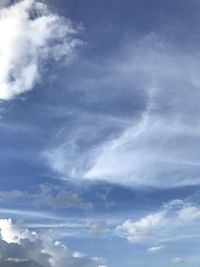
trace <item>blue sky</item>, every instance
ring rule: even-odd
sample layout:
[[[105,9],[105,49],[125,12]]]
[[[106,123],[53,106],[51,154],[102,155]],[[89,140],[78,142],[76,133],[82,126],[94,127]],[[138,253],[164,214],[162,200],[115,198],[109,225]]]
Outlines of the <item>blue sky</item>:
[[[174,0],[163,1],[157,0],[101,0],[49,0],[37,1],[29,0],[13,1],[5,0],[0,2],[0,168],[1,172],[0,203],[0,266],[65,267],[132,267],[159,266],[168,267],[177,265],[195,267],[199,266],[200,206],[200,154],[199,150],[200,86],[199,72],[200,66],[199,39],[200,5],[198,1]]]

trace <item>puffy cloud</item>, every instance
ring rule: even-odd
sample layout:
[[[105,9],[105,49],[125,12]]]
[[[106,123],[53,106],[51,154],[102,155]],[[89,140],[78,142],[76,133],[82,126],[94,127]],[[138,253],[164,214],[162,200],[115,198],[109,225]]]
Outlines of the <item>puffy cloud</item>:
[[[58,241],[54,241],[50,238],[44,234],[39,234],[35,232],[32,232],[25,228],[21,225],[17,224],[14,225],[10,219],[0,220],[0,231],[1,229],[0,248],[1,253],[0,262],[1,266],[13,266],[14,263],[16,267],[17,266],[32,266],[55,267],[53,266],[60,267],[77,267],[82,266],[93,267],[105,264],[103,260],[98,258],[89,258],[88,256],[76,251],[73,251]]]
[[[200,220],[200,209],[196,207],[192,207],[194,206],[190,207],[186,207],[180,210],[178,213],[179,218],[182,220],[190,221],[191,220]]]
[[[43,66],[49,57],[56,61],[62,58],[70,59],[73,55],[74,48],[81,42],[73,36],[79,31],[74,27],[70,21],[62,18],[50,12],[47,7],[43,2],[30,0],[23,0],[0,10],[0,34],[1,38],[0,49],[0,59],[1,63],[0,72],[0,100],[7,100],[11,99],[17,95],[32,89],[39,80]],[[8,1],[4,1],[3,6]]]
[[[165,212],[156,212],[158,213],[151,214],[137,221],[128,220],[123,223],[122,225],[117,227],[117,231],[124,233],[129,241],[134,243],[144,241],[151,240],[159,230],[166,226],[167,222],[165,215]]]
[[[180,204],[181,200],[174,200],[163,206],[157,211],[149,214],[135,221],[130,219],[125,221],[120,225],[116,227],[116,234],[122,237],[125,237],[129,241],[133,243],[143,242],[147,243],[152,242],[164,242],[175,239],[191,237],[192,236],[199,236],[200,216],[199,217],[200,208],[194,204],[182,201],[181,205],[172,205],[172,203],[178,203]],[[148,251],[151,252],[155,252],[165,248],[161,245],[149,248]]]

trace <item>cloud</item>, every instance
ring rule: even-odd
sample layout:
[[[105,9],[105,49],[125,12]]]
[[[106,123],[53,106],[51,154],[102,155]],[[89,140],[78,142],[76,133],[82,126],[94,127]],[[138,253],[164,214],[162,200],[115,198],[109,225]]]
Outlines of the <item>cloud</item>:
[[[177,239],[181,238],[185,239],[190,238],[195,236],[199,237],[200,215],[199,217],[200,210],[199,206],[194,203],[190,203],[186,201],[182,201],[182,205],[172,205],[172,203],[178,203],[178,200],[174,200],[163,206],[158,211],[150,213],[143,217],[136,220],[129,219],[125,221],[120,225],[116,227],[116,233],[118,236],[125,237],[129,241],[133,243],[140,243],[161,242],[167,242],[171,239]],[[158,246],[149,248],[148,251],[151,252],[155,252],[160,250],[164,248],[162,244]]]
[[[155,247],[151,247],[146,250],[151,253],[156,253],[164,249],[164,246],[153,246]]]
[[[86,179],[92,181],[99,180],[130,187],[155,187],[159,188],[176,187],[200,184],[199,172],[200,168],[199,159],[200,154],[198,149],[200,132],[198,125],[199,117],[199,106],[200,94],[198,89],[200,84],[199,75],[199,64],[200,60],[198,52],[194,49],[190,51],[178,50],[173,44],[169,44],[159,36],[153,34],[134,42],[129,39],[129,44],[122,48],[117,55],[108,59],[101,65],[91,67],[89,71],[93,73],[92,77],[75,78],[79,81],[72,81],[73,88],[79,88],[81,96],[81,101],[89,108],[85,111],[90,112],[91,119],[83,115],[84,107],[80,107],[80,119],[76,125],[77,129],[61,129],[65,134],[57,136],[57,140],[53,140],[52,145],[43,154],[48,164],[57,174],[60,179]],[[132,104],[127,106],[127,102],[123,103],[125,96]],[[100,77],[97,81],[94,77],[97,72]]]
[[[28,201],[23,199],[23,202],[27,202],[27,209],[24,209],[25,205],[21,207],[21,209],[11,208],[3,209],[5,208],[0,208],[1,218],[11,218],[15,221],[21,221],[26,222],[25,226],[30,229],[36,229],[40,231],[45,231],[50,236],[57,238],[64,238],[68,237],[83,238],[89,239],[92,238],[103,239],[108,237],[115,236],[113,230],[116,226],[116,222],[112,220],[108,219],[100,219],[93,217],[94,213],[88,214],[83,214],[87,216],[80,215],[78,212],[74,217],[73,213],[64,211],[61,212],[57,209],[50,211],[42,210],[38,211],[31,207]]]
[[[182,220],[186,221],[195,220],[199,220],[200,218],[200,209],[196,207],[186,207],[182,209],[178,212],[179,219],[180,218]]]
[[[58,185],[42,184],[35,192],[31,192],[18,190],[4,191],[0,191],[0,203],[12,204],[14,202],[16,205],[16,201],[20,205],[21,203],[24,207],[24,203],[29,203],[27,204],[36,207],[45,207],[53,209],[65,209],[74,208],[79,209],[85,211],[90,211],[94,208],[92,202],[86,202],[80,198],[78,194],[70,191],[63,186]]]
[[[5,220],[0,220],[0,231],[1,229],[0,248],[1,253],[0,262],[0,266],[13,266],[14,263],[16,267],[17,266],[33,266],[52,267],[56,266],[62,267],[66,266],[73,267],[81,267],[85,266],[90,267],[97,267],[104,264],[103,260],[99,258],[91,258],[86,255],[79,252],[70,250],[70,249],[58,241],[53,240],[44,234],[39,234],[35,232],[32,232],[25,228],[21,225],[17,224],[13,224],[9,218],[8,220],[4,219]]]
[[[74,37],[79,29],[73,26],[70,20],[64,19],[55,14],[51,13],[44,2],[29,0],[22,0],[10,6],[0,9],[0,34],[1,38],[0,49],[0,59],[1,63],[0,72],[0,100],[9,100],[22,93],[31,90],[40,79],[40,75],[44,65],[49,58],[57,61],[63,58],[71,60],[70,59],[73,55],[74,48],[82,42]]]
[[[120,233],[125,233],[126,236],[129,241],[134,243],[146,241],[150,240],[155,237],[156,234],[167,225],[167,219],[165,215],[165,212],[161,211],[153,214],[148,215],[144,217],[137,221],[127,220],[121,225],[117,227],[117,231]]]
[[[111,233],[111,231],[108,226],[106,221],[100,220],[95,220],[97,221],[92,221],[89,225],[89,233],[90,235],[104,237]]]
[[[36,193],[30,196],[31,200],[32,198],[32,203],[36,205],[41,207],[44,206],[56,209],[57,208],[76,208],[87,211],[91,211],[93,208],[93,204],[90,202],[86,202],[81,199],[78,195],[77,193],[73,193],[63,187],[54,185],[49,185],[45,184],[47,185],[41,185],[40,188],[39,192]]]
[[[127,186],[174,187],[179,186],[199,184],[200,180],[198,172],[200,166],[198,162],[198,152],[196,148],[197,140],[200,134],[199,128],[195,126],[195,121],[198,116],[199,111],[195,98],[200,100],[200,95],[197,89],[200,83],[196,66],[198,63],[194,52],[191,56],[185,54],[181,54],[174,50],[169,51],[166,44],[161,44],[165,47],[163,50],[155,47],[155,50],[144,48],[145,44],[141,42],[142,48],[138,49],[140,60],[130,52],[130,59],[124,60],[121,67],[122,72],[143,72],[145,78],[151,77],[151,82],[147,87],[147,102],[146,107],[141,116],[139,121],[133,121],[132,125],[126,129],[121,135],[106,142],[95,149],[91,163],[83,174],[84,177],[93,180],[102,180]],[[164,70],[159,70],[156,65],[156,62],[165,66]],[[190,96],[191,102],[186,101]],[[190,123],[187,118],[191,118]],[[183,64],[180,68],[181,61]],[[187,141],[188,145],[184,146]],[[187,104],[185,108],[185,100]],[[186,115],[186,110],[189,111]]]
[[[59,238],[65,238],[69,237],[78,238],[91,238],[91,233],[89,232],[91,223],[95,220],[93,218],[82,216],[75,216],[71,217],[68,213],[59,214],[55,212],[54,213],[43,210],[37,211],[30,209],[29,205],[29,210],[17,209],[0,209],[1,218],[11,218],[15,221],[21,221],[25,222],[25,226],[29,229],[36,229],[40,231],[44,232],[50,237],[58,239]],[[92,234],[99,239],[99,234]],[[100,238],[104,237],[103,234]]]
[[[176,257],[171,260],[171,261],[176,264],[182,264],[186,262],[186,260],[184,258]]]

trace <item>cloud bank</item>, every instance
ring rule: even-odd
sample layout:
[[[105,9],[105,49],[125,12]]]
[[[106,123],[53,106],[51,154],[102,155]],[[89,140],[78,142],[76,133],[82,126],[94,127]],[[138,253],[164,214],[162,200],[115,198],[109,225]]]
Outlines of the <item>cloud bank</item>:
[[[1,233],[0,242],[0,266],[10,266],[43,267],[96,267],[104,265],[104,260],[97,258],[91,258],[79,252],[70,250],[70,249],[58,241],[54,241],[50,238],[44,234],[39,234],[35,232],[30,231],[19,224],[13,224],[11,220],[4,219],[0,221],[0,229]]]
[[[0,69],[0,100],[9,100],[22,93],[31,90],[40,79],[40,75],[43,67],[49,58],[57,61],[63,58],[69,60],[73,55],[74,48],[81,43],[75,36],[79,29],[73,26],[70,20],[64,19],[55,14],[51,13],[45,3],[39,1],[27,0],[22,0],[10,6],[0,9],[0,34],[1,38],[0,49],[0,60],[1,64]],[[5,1],[1,4],[3,6],[9,1]]]

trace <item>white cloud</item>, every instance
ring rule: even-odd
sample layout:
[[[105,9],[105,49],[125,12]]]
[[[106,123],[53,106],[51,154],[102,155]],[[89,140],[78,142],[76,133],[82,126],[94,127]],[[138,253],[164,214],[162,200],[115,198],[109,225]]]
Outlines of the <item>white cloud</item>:
[[[184,134],[193,140],[195,133],[187,133],[187,129],[180,125],[164,120],[162,121],[152,117],[147,121],[142,121],[139,126],[129,128],[122,136],[114,140],[108,142],[98,148],[93,155],[97,158],[91,161],[93,163],[90,168],[83,173],[84,178],[92,180],[104,180],[113,183],[121,184],[127,186],[132,186],[136,187],[140,186],[161,187],[174,187],[188,185],[200,184],[200,178],[196,172],[193,177],[189,177],[183,173],[183,170],[190,171],[188,175],[190,175],[194,169],[200,167],[196,158],[190,159],[194,155],[188,155],[187,149],[191,149],[178,144],[177,137],[181,139]],[[173,141],[177,143],[178,149],[169,143]]]
[[[134,243],[146,241],[150,240],[155,237],[156,233],[160,231],[161,229],[167,225],[167,220],[165,214],[166,213],[162,211],[152,214],[148,215],[144,217],[137,221],[127,220],[121,225],[117,227],[117,231],[123,234],[124,232],[126,236],[129,241]]]
[[[64,57],[70,59],[73,55],[73,50],[81,42],[73,37],[77,32],[77,29],[73,27],[71,22],[60,17],[50,12],[47,7],[43,2],[30,0],[23,0],[0,10],[0,35],[1,39],[0,46],[0,59],[1,63],[0,70],[0,100],[8,100],[24,92],[31,90],[39,80],[42,67],[48,58],[52,58],[55,60],[59,60]]]
[[[198,149],[200,131],[198,124],[200,112],[199,108],[200,94],[198,89],[200,85],[199,72],[199,67],[200,58],[197,52],[181,52],[169,45],[158,36],[151,36],[143,40],[138,41],[139,45],[130,44],[126,51],[128,52],[119,51],[118,55],[115,55],[115,59],[109,59],[104,66],[97,66],[97,70],[106,68],[105,74],[100,80],[80,81],[77,86],[88,95],[87,103],[93,103],[92,89],[97,95],[96,101],[104,107],[104,101],[109,101],[110,109],[116,108],[116,104],[106,99],[102,100],[99,95],[102,88],[107,88],[106,98],[108,94],[112,94],[121,99],[123,93],[117,91],[115,87],[120,86],[125,89],[124,94],[133,100],[133,107],[135,98],[142,105],[140,109],[130,110],[133,115],[132,120],[129,116],[129,122],[123,124],[123,128],[115,134],[102,139],[95,144],[91,132],[97,135],[92,125],[78,125],[72,136],[65,134],[59,136],[54,145],[43,153],[50,167],[63,179],[72,178],[94,180],[101,180],[126,186],[139,187],[145,186],[163,188],[200,184],[199,167],[200,169],[199,159],[200,153]],[[108,120],[109,114],[104,116],[100,119],[94,115],[92,121],[98,121],[100,126],[102,121],[107,121],[115,127],[115,123]],[[91,141],[92,145],[81,149],[79,139],[86,143]],[[109,78],[106,72],[112,73]],[[116,120],[120,118],[116,115]]]
[[[151,213],[135,221],[130,219],[124,222],[116,228],[116,233],[118,236],[125,237],[129,241],[133,243],[143,242],[147,243],[152,242],[165,242],[171,239],[187,238],[188,237],[190,238],[195,236],[199,236],[200,216],[200,208],[191,203],[186,202],[181,206],[170,206],[173,201],[168,204],[170,205],[165,205],[159,210],[153,213]],[[155,252],[160,250],[164,248],[162,245],[148,248],[148,252]],[[173,202],[177,202],[177,200]]]
[[[151,253],[155,253],[160,251],[164,249],[164,246],[153,246],[155,247],[151,247],[146,250]]]
[[[178,212],[178,214],[180,219],[183,220],[187,221],[196,220],[200,220],[200,209],[196,207],[186,207],[182,209]]]
[[[32,232],[25,228],[21,225],[17,224],[13,224],[11,220],[0,220],[0,232],[1,230],[0,247],[1,252],[0,265],[3,266],[8,266],[6,265],[2,265],[6,262],[10,262],[10,266],[17,263],[21,264],[25,262],[26,266],[30,266],[57,267],[66,267],[66,263],[70,267],[81,267],[85,266],[90,267],[97,267],[104,264],[103,260],[95,257],[91,258],[84,254],[77,251],[73,251],[60,242],[52,240],[52,239],[43,233],[39,234],[35,232]]]

